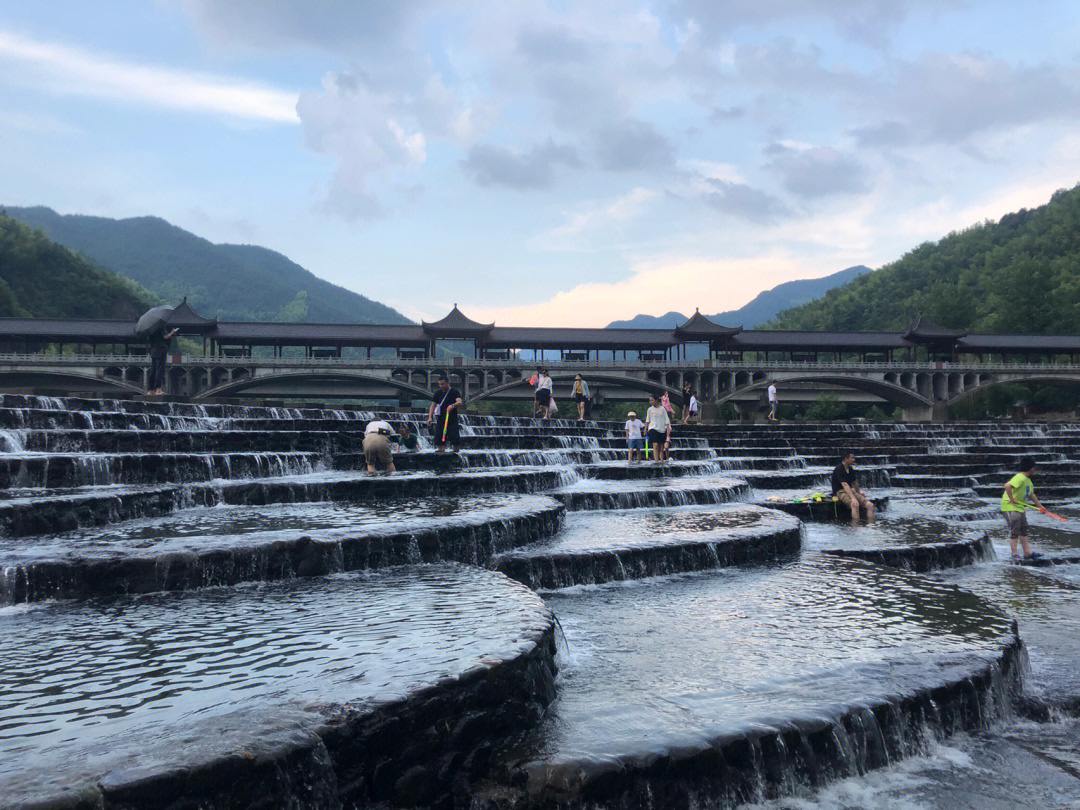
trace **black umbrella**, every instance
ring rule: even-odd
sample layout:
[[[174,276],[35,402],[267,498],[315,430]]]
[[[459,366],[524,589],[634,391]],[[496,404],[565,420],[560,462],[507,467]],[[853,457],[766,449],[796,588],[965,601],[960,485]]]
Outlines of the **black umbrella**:
[[[149,310],[142,315],[138,321],[136,327],[136,335],[140,337],[148,336],[159,330],[164,332],[164,328],[173,312],[173,308],[166,306],[159,306]]]

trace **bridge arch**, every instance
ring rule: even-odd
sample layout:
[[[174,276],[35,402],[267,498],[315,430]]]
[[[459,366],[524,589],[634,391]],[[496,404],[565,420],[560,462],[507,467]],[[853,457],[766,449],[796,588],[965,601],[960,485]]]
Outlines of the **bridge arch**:
[[[0,370],[0,390],[7,388],[46,388],[65,389],[74,391],[85,390],[98,390],[107,393],[117,393],[121,392],[143,394],[147,393],[144,387],[114,376],[87,374],[59,369],[43,369],[37,370]],[[91,384],[80,390],[78,384]]]
[[[1029,374],[1017,373],[999,374],[982,380],[970,388],[966,388],[947,400],[949,405],[958,404],[966,399],[988,390],[995,386],[1008,383],[1019,384],[1026,384],[1030,383],[1054,386],[1065,386],[1080,385],[1080,374],[1070,374],[1066,373],[1054,374],[1045,374],[1033,373]]]
[[[879,379],[841,374],[809,374],[779,373],[772,376],[761,374],[753,374],[754,379],[724,393],[717,401],[717,405],[722,405],[752,391],[765,391],[771,378],[782,384],[803,382],[820,383],[837,386],[872,394],[898,407],[905,408],[930,406],[931,402],[917,393],[894,383]]]
[[[195,399],[203,399],[219,396],[226,396],[244,391],[278,383],[291,381],[365,383],[393,388],[398,391],[410,394],[417,399],[430,399],[433,392],[402,380],[343,370],[321,369],[317,371],[299,372],[293,371],[262,376],[244,376],[239,378],[227,379],[212,387],[198,393]]]

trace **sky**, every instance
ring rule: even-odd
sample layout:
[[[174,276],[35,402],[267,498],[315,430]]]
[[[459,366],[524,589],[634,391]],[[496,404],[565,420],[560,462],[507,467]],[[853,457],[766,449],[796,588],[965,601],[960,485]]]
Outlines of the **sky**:
[[[281,252],[323,278],[393,306],[411,318],[438,319],[456,302],[472,318],[509,325],[600,326],[635,314],[730,310],[783,281],[824,276],[857,263],[879,267],[927,240],[1048,200],[1053,191],[1080,183],[1080,2],[969,0],[689,0],[564,2],[336,0],[70,0],[0,0],[0,203],[111,217],[158,216],[215,242],[258,244]]]

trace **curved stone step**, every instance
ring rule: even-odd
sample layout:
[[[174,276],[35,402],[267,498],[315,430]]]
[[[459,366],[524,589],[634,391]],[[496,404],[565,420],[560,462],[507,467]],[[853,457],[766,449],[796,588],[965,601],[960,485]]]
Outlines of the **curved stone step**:
[[[549,491],[564,483],[569,474],[560,468],[463,471],[440,474],[427,471],[370,474],[362,472],[330,472],[290,477],[286,479],[271,478],[192,485],[199,502],[256,505],[279,503],[302,503],[322,501],[371,503],[387,499],[432,496],[458,496],[497,493],[514,493],[529,494]]]
[[[293,578],[419,562],[457,561],[485,567],[495,554],[551,537],[561,526],[564,508],[557,500],[542,496],[489,495],[458,498],[432,498],[384,502],[374,505],[324,503],[262,507],[218,507],[183,510],[161,519],[133,521],[100,529],[39,538],[0,541],[0,606],[56,598],[75,598],[197,588]]]
[[[809,526],[806,531],[807,545],[815,547],[827,554],[864,560],[920,573],[969,565],[997,559],[989,534],[982,530],[952,526],[942,521],[921,517],[883,517],[871,524],[852,525],[839,522]]]
[[[1013,620],[986,601],[948,586],[879,566],[817,555],[796,564],[756,569],[732,569],[695,576],[549,593],[546,598],[566,631],[568,652],[562,661],[557,698],[541,725],[507,755],[508,782],[475,800],[473,807],[507,806],[507,793],[520,808],[730,806],[783,796],[795,788],[860,774],[915,753],[940,735],[986,727],[999,716],[1021,684],[1024,658]]]
[[[745,481],[734,477],[711,476],[683,478],[664,478],[652,480],[608,481],[586,479],[554,491],[552,495],[564,503],[568,510],[578,511],[583,510],[661,507],[718,504],[730,502],[748,494],[749,488]]]
[[[159,807],[164,799],[173,807],[333,807],[384,802],[409,806],[443,802],[483,773],[490,747],[535,725],[553,696],[554,618],[536,595],[498,573],[445,563],[241,588],[157,595],[106,601],[48,603],[30,610],[0,610],[0,647],[21,652],[0,669],[0,761],[1,807]],[[78,685],[57,697],[57,682]]]
[[[570,515],[562,530],[548,541],[498,555],[491,564],[497,569],[535,589],[551,589],[667,575],[744,564],[761,564],[789,558],[798,552],[801,541],[800,522],[795,518],[748,504],[716,507],[688,507],[654,510],[611,510],[603,512],[577,512]]]

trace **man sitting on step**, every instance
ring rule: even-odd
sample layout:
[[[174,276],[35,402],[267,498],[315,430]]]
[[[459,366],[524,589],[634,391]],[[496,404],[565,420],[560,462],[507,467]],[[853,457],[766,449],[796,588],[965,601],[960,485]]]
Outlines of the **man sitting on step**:
[[[855,457],[853,452],[847,451],[841,456],[841,461],[834,470],[832,474],[832,494],[842,504],[850,509],[853,522],[858,522],[861,508],[865,508],[868,521],[873,521],[875,514],[875,508],[873,503],[862,491],[858,483],[856,473],[854,469]]]

